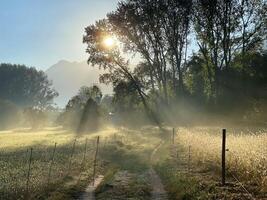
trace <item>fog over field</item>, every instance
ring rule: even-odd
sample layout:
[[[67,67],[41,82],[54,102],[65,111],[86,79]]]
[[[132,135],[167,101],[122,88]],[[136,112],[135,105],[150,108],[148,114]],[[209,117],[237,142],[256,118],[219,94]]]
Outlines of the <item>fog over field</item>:
[[[267,0],[112,0],[64,0],[28,1],[13,0],[1,2],[0,15],[0,200],[267,200],[267,4]]]

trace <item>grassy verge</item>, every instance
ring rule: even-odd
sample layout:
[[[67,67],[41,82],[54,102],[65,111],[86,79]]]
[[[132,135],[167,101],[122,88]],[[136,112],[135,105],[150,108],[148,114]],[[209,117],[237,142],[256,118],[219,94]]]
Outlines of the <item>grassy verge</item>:
[[[169,198],[175,200],[175,199],[190,200],[204,200],[211,199],[211,193],[213,189],[213,188],[212,184],[207,187],[200,183],[197,179],[190,177],[190,176],[183,173],[179,173],[173,163],[166,161],[164,162],[159,164],[155,166],[155,168],[158,174],[159,174],[168,193]]]

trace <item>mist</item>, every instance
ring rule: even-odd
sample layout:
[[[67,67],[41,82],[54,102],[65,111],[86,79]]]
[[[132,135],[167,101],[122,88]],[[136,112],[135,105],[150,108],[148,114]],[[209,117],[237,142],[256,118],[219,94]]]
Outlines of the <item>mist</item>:
[[[25,4],[32,8],[31,13],[39,11],[36,19],[30,16],[30,22],[2,22],[6,27],[21,27],[13,31],[25,39],[18,48],[5,44],[5,54],[0,56],[0,200],[33,200],[37,199],[58,200],[80,199],[85,200],[118,200],[122,199],[159,200],[176,200],[185,199],[190,200],[235,199],[250,200],[267,198],[267,59],[266,39],[267,0],[247,1],[162,0],[158,1],[125,0],[117,2],[102,0],[98,2],[88,1],[67,2],[53,13],[59,4],[51,1],[43,2],[41,11],[36,8],[36,4],[30,1]],[[4,8],[7,13],[16,11],[28,18],[25,8],[12,2]],[[40,52],[32,47],[38,43],[43,50],[40,60]],[[45,24],[37,23],[38,16],[45,16]],[[13,34],[4,34],[8,41],[13,41]],[[36,59],[40,65],[33,67],[28,63],[36,63]],[[41,29],[42,33],[31,32]],[[57,63],[50,67],[48,63]]]

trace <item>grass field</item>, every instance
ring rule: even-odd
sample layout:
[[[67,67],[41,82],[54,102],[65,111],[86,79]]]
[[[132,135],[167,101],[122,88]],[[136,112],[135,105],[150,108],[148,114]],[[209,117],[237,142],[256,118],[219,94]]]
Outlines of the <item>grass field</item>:
[[[59,127],[55,127],[53,128],[49,128],[39,131],[32,131],[28,129],[13,130],[0,132],[0,166],[1,170],[0,177],[0,199],[20,199],[39,198],[37,195],[41,196],[48,193],[47,191],[54,187],[63,183],[72,182],[82,173],[83,177],[88,178],[92,175],[92,164],[95,150],[96,136],[108,137],[114,134],[115,130],[111,128],[88,135],[79,136],[73,133],[64,130]],[[55,146],[55,143],[57,143],[54,156],[54,160],[52,164],[52,157]],[[32,149],[31,165],[30,163],[31,147]],[[50,169],[51,167],[50,180],[48,178]],[[87,140],[87,146],[85,150],[86,138]]]
[[[127,195],[137,195],[130,190],[137,190],[151,165],[155,165],[171,198],[176,199],[186,198],[191,199],[210,199],[218,197],[218,193],[225,194],[223,188],[216,189],[220,180],[221,142],[221,128],[197,127],[193,128],[183,127],[176,128],[175,145],[179,159],[172,155],[173,148],[171,135],[173,129],[167,128],[163,132],[153,127],[144,128],[137,130],[107,128],[101,131],[84,135],[77,135],[58,127],[49,127],[39,131],[32,131],[28,129],[19,129],[0,132],[0,199],[72,199],[82,191],[92,177],[92,169],[96,146],[96,137],[100,136],[99,162],[97,172],[106,175],[105,182],[112,182],[114,173],[127,171],[130,177],[137,177],[128,188]],[[266,194],[267,188],[267,135],[265,130],[246,131],[234,128],[227,130],[227,174],[227,180],[232,180],[231,173],[239,178],[249,191],[255,194]],[[209,177],[195,178],[199,171],[205,169],[215,175],[215,181],[210,182]],[[151,186],[147,180],[143,184],[139,194],[144,193],[148,199]],[[113,192],[105,192],[105,185],[100,187],[98,197],[104,199]],[[164,142],[152,161],[150,157],[153,151],[163,140]],[[189,147],[190,145],[190,167],[192,171],[188,173]],[[52,157],[56,142],[57,143],[53,163]],[[30,164],[31,147],[32,149],[32,160]],[[48,177],[51,168],[50,180]],[[121,195],[125,195],[122,189]],[[206,182],[204,187],[202,181]]]
[[[248,129],[228,128],[226,144],[228,150],[226,154],[226,161],[227,175],[230,180],[236,178],[242,182],[251,192],[259,193],[267,193],[267,130],[261,129],[256,129],[252,130]],[[178,129],[175,142],[184,149],[187,155],[189,156],[189,145],[190,147],[190,161],[193,169],[199,168],[196,166],[202,166],[220,175],[221,167],[221,157],[222,129],[218,128],[202,127],[198,127],[194,128],[180,128]]]

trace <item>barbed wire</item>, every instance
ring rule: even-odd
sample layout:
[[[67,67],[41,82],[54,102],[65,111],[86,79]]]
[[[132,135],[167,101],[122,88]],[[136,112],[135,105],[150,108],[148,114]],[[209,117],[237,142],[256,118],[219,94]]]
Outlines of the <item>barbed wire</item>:
[[[230,172],[229,172],[232,177],[236,180],[244,191],[254,200],[256,200],[250,192],[245,188],[244,184],[240,181],[239,180],[237,177]]]
[[[236,182],[240,185],[243,190],[244,191],[254,200],[255,200],[255,199],[252,194],[248,191],[243,183],[232,173],[228,170],[228,172],[232,177],[233,178],[234,178]],[[228,149],[227,148],[227,153],[228,153],[234,157],[232,158],[236,158],[233,152],[232,152]]]

